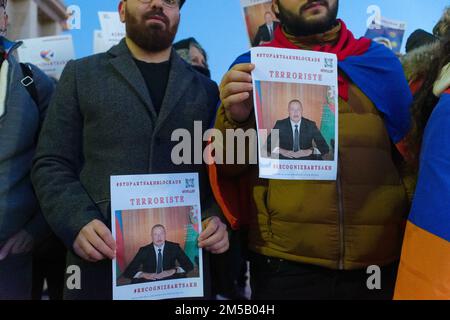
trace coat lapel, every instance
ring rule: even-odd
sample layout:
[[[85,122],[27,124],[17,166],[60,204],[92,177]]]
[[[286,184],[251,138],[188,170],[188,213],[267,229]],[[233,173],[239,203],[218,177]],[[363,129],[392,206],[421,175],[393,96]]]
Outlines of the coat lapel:
[[[157,132],[173,110],[174,110],[178,103],[189,87],[194,77],[193,72],[189,67],[174,50],[172,50],[171,57],[171,65],[168,82],[165,94],[159,115],[157,121],[155,128],[155,132]]]
[[[124,79],[136,93],[145,105],[153,118],[156,119],[157,115],[152,103],[150,95],[148,91],[147,86],[143,77],[140,71],[133,60],[133,57],[126,44],[125,39],[123,39],[118,45],[112,48],[107,52],[113,56],[113,57],[110,61],[111,64],[115,69]]]

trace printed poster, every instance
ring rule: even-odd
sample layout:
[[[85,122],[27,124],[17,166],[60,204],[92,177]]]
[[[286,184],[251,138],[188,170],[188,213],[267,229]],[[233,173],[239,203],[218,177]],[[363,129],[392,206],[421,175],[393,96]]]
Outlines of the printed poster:
[[[49,76],[59,79],[64,68],[67,62],[75,58],[74,47],[72,37],[71,35],[64,35],[62,36],[56,36],[35,38],[20,40],[24,42],[18,49],[18,53],[19,61],[23,63],[32,63],[38,67]]]
[[[247,29],[250,46],[255,47],[267,43],[273,40],[275,29],[279,26],[279,21],[272,10],[272,0],[240,0],[244,19]]]
[[[201,215],[198,173],[184,174],[111,176],[111,196],[112,232],[117,245],[116,258],[113,262],[113,300],[154,300],[203,296],[203,283],[202,250],[198,248],[198,237],[201,232]]]
[[[96,34],[96,31],[94,31],[94,41],[98,42],[103,41],[103,44],[94,44],[94,51],[100,49],[105,51],[109,50],[112,46],[116,45],[126,36],[125,24],[120,21],[120,17],[118,12],[110,12],[100,11],[98,13],[100,21],[101,31],[101,37]]]
[[[264,47],[251,49],[251,60],[256,66],[252,74],[254,89],[254,104],[258,133],[258,151],[259,174],[261,178],[295,180],[336,180],[337,172],[338,138],[338,80],[337,57],[333,54],[310,51]]]
[[[390,49],[395,53],[400,53],[401,48],[406,29],[406,22],[397,21],[385,18],[381,18],[381,20],[379,24],[374,20],[366,32],[365,37],[372,39],[372,40],[384,45]]]

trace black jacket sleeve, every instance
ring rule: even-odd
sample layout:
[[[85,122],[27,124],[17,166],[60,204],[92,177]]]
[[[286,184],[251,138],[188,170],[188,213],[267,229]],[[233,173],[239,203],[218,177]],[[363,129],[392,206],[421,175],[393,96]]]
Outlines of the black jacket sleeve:
[[[323,136],[318,128],[314,122],[312,122],[312,131],[313,139],[317,147],[321,153],[323,155],[324,155],[328,154],[330,149]]]
[[[129,279],[132,279],[138,271],[141,271],[141,266],[146,255],[145,253],[145,249],[144,248],[140,248],[138,252],[123,273],[122,276]]]
[[[181,267],[184,269],[186,273],[192,270],[193,270],[194,267],[190,259],[189,258],[181,248],[178,244],[176,246],[175,244],[176,252],[176,258]]]

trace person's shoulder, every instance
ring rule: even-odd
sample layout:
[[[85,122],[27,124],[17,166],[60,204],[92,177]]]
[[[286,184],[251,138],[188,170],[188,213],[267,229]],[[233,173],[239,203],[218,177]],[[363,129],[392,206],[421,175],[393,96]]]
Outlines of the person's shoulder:
[[[72,60],[72,63],[76,65],[77,67],[82,68],[90,68],[93,66],[97,66],[102,63],[106,61],[111,57],[109,53],[107,52],[103,52],[105,53],[100,53],[92,55],[77,59]]]
[[[203,89],[206,94],[208,98],[209,104],[211,104],[215,105],[217,102],[219,96],[219,92],[218,85],[212,80],[203,74],[198,71],[186,62],[184,60],[183,62],[186,66],[186,67],[193,76],[196,81],[192,82],[195,84],[196,83]]]
[[[302,119],[302,123],[306,124],[304,125],[314,126],[317,124],[314,121],[303,117]]]
[[[153,243],[150,243],[150,244],[140,247],[139,251],[142,251],[140,252],[144,251],[153,250],[154,246],[153,247]]]
[[[180,248],[180,245],[177,243],[169,241],[166,241],[165,245],[167,248],[171,248],[176,249]]]
[[[396,65],[400,65],[401,67],[401,63],[400,60],[391,49],[387,48],[385,45],[381,44],[369,39],[370,43],[366,52],[360,56],[363,56],[361,57],[372,58],[382,59],[386,62],[390,63],[394,62]],[[363,37],[358,40],[358,41],[363,42],[369,40]]]
[[[290,120],[290,118],[288,117],[286,118],[277,120],[276,122],[276,126],[278,124],[282,125],[283,124],[289,124]]]
[[[208,89],[212,90],[216,90],[218,86],[217,85],[214,81],[205,75],[198,71],[192,66],[190,65],[186,62],[183,63],[186,63],[187,67],[197,80],[208,90]]]

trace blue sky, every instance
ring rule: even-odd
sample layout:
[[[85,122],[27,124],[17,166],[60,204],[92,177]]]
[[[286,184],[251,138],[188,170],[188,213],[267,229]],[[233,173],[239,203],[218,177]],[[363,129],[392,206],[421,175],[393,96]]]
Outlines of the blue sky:
[[[193,36],[199,41],[209,54],[209,62],[213,79],[219,82],[232,61],[240,54],[248,50],[248,42],[239,0],[187,0],[181,12],[181,22],[177,39]],[[366,23],[368,18],[367,9],[371,4],[379,6],[383,17],[407,22],[407,28],[403,48],[407,38],[414,30],[421,28],[430,31],[439,19],[445,6],[450,4],[450,0],[340,0],[339,17],[344,20],[351,31],[358,37],[363,36],[366,30]],[[71,31],[74,37],[77,58],[92,54],[92,36],[94,28],[99,30],[98,11],[116,11],[119,0],[65,0],[66,5],[77,4],[81,9],[81,29]]]

